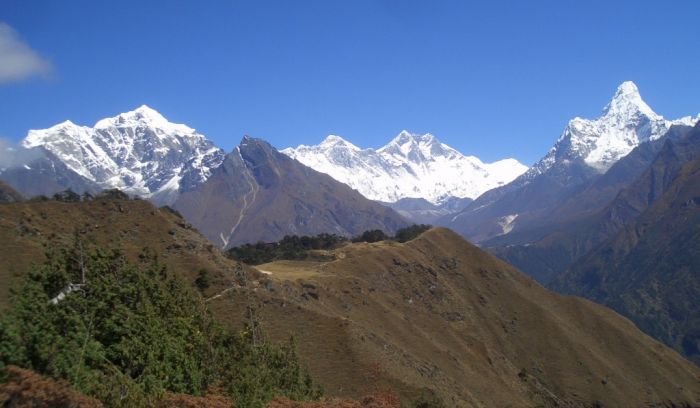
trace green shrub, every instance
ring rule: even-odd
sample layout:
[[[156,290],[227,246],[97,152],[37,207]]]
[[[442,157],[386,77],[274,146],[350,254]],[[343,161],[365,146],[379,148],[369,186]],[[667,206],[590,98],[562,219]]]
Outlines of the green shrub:
[[[197,277],[195,280],[195,286],[199,289],[200,293],[209,288],[210,284],[209,277],[209,271],[203,268],[199,270]]]
[[[81,200],[81,196],[70,189],[68,189],[54,194],[53,198],[55,201],[68,202],[80,202]]]
[[[11,294],[11,305],[0,319],[0,368],[12,364],[58,379],[66,380],[81,392],[99,399],[109,406],[149,406],[167,391],[201,396],[209,385],[220,385],[240,406],[261,407],[274,396],[283,395],[297,399],[317,398],[320,393],[298,362],[293,344],[275,345],[263,340],[255,321],[239,334],[226,330],[214,322],[201,296],[183,280],[172,275],[153,256],[143,256],[138,264],[129,263],[119,251],[96,250],[84,253],[77,244],[75,248],[55,250],[48,254],[46,263],[34,268]]]
[[[389,239],[390,237],[381,230],[377,229],[373,230],[364,231],[360,236],[353,238],[352,242],[366,242],[370,243],[382,241]]]
[[[394,239],[399,242],[403,243],[407,242],[416,238],[424,232],[432,228],[432,225],[422,224],[413,224],[413,225],[398,230],[395,235]]]

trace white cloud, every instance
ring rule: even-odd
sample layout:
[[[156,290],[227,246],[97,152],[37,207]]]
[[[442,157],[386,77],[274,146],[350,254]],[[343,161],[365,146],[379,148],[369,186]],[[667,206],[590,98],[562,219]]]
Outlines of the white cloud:
[[[18,167],[23,165],[28,164],[44,155],[43,150],[37,148],[29,149],[23,147],[19,144],[13,142],[7,139],[0,137],[0,172],[8,168]]]
[[[7,24],[0,22],[0,84],[5,83],[22,80],[32,76],[48,74],[52,68],[51,64],[33,50],[24,42],[19,37],[15,30]]]

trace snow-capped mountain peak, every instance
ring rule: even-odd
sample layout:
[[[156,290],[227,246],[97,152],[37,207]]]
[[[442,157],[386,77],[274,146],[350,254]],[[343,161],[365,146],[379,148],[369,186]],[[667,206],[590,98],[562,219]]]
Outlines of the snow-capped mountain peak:
[[[623,119],[630,119],[636,114],[641,114],[646,116],[651,119],[656,120],[663,119],[660,115],[656,114],[642,98],[638,88],[634,82],[630,81],[624,81],[617,89],[613,97],[603,111],[603,116],[608,117],[619,117]]]
[[[56,128],[63,128],[80,127],[77,125],[69,120],[67,120],[54,126]]]
[[[160,203],[170,203],[180,191],[189,189],[207,179],[212,169],[218,167],[224,156],[223,152],[195,130],[185,125],[172,123],[155,110],[145,105],[137,109],[98,121],[94,127],[80,126],[68,121],[43,130],[31,130],[21,144],[25,147],[43,147],[70,169],[101,188],[118,188],[137,195],[152,197]]]
[[[348,148],[354,150],[360,150],[360,148],[351,143],[340,136],[336,135],[329,135],[321,142],[320,146],[331,148],[336,146],[344,148]]]
[[[376,150],[371,148],[361,149],[338,136],[330,136],[318,145],[283,149],[283,153],[354,188],[370,199],[387,202],[395,202],[402,198],[423,198],[435,204],[441,203],[453,197],[466,198],[474,198],[489,189],[505,184],[524,172],[527,168],[515,160],[509,159],[489,164],[484,164],[474,156],[465,156],[454,149],[442,143],[433,134],[419,134],[402,131],[387,144]]]
[[[195,130],[183,124],[179,124],[171,123],[157,111],[144,104],[133,111],[122,113],[114,117],[102,119],[95,124],[94,128],[98,129],[136,127],[145,127],[162,131],[162,133],[175,133],[185,135],[195,133]]]
[[[51,127],[46,129],[36,130],[30,130],[27,137],[22,141],[22,145],[27,148],[39,146],[44,143],[45,139],[50,138],[52,134],[62,131],[68,131],[70,130],[77,131],[81,129],[91,129],[88,127],[77,125],[70,120],[66,120]]]
[[[524,177],[529,179],[546,171],[558,163],[564,165],[581,159],[589,167],[601,173],[607,171],[616,161],[625,156],[637,146],[642,143],[660,138],[667,132],[671,125],[678,124],[694,125],[698,118],[688,117],[673,121],[667,120],[653,111],[642,98],[638,88],[631,80],[621,84],[599,118],[592,120],[576,117],[570,121],[555,145],[548,154],[532,167]]]
[[[435,137],[435,136],[429,133],[422,134],[412,133],[406,130],[403,130],[386,145],[378,150],[388,149],[395,145],[403,148],[403,150],[409,151],[411,147],[419,145],[427,145],[429,146],[436,143],[440,143]]]
[[[445,157],[453,159],[458,159],[462,154],[450,147],[444,144],[431,133],[419,134],[409,132],[405,130],[400,133],[386,145],[377,151],[381,154],[395,156],[400,160],[406,159],[418,163],[426,161],[434,161],[438,157]],[[473,159],[479,160],[474,157],[469,156]]]

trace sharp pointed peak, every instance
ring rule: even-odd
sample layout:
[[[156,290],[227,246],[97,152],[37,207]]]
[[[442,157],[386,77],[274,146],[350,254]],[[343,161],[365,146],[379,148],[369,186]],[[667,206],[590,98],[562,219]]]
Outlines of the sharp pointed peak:
[[[264,139],[260,138],[253,137],[247,134],[245,134],[242,138],[238,146],[242,148],[244,148],[248,146],[268,146],[272,147],[272,145]]]
[[[264,140],[257,138],[251,136],[245,133],[238,145],[239,148],[244,148],[251,145],[255,145],[265,141]]]
[[[637,85],[632,81],[623,81],[617,88],[611,100],[604,109],[603,116],[619,116],[620,114],[629,115],[638,112],[643,114],[651,118],[656,119],[661,118],[649,106],[642,98]]]
[[[639,90],[637,85],[632,81],[627,80],[621,83],[618,87],[616,91],[616,96],[619,95],[624,95],[639,94]]]
[[[275,147],[266,140],[261,138],[252,137],[248,135],[244,135],[236,149],[237,153],[243,158],[247,160],[259,161],[263,157],[272,158],[279,157],[281,154]]]

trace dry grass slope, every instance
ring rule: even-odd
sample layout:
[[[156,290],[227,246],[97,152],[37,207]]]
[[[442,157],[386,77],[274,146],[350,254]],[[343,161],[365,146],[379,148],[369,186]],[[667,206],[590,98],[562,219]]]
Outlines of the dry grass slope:
[[[220,319],[234,321],[248,294],[255,297],[267,331],[280,338],[294,334],[314,377],[322,383],[329,394],[356,398],[372,387],[394,390],[409,399],[425,387],[434,388],[449,406],[466,407],[596,406],[642,407],[669,404],[700,404],[700,370],[675,352],[640,332],[632,323],[608,309],[578,298],[560,296],[548,291],[508,265],[474,247],[447,229],[434,229],[410,243],[354,244],[340,249],[336,261],[314,264],[283,262],[260,266],[268,272],[251,291],[239,290],[217,299],[213,306]]]
[[[15,202],[19,202],[24,200],[24,197],[12,187],[6,183],[0,180],[0,203]]]
[[[193,282],[201,269],[208,270],[211,286],[205,294],[212,294],[232,285],[243,266],[227,258],[178,215],[166,209],[157,209],[147,201],[103,199],[89,202],[69,203],[52,201],[5,204],[0,205],[0,277],[4,284],[0,286],[0,305],[6,304],[9,290],[15,277],[26,273],[31,264],[43,262],[46,247],[57,245],[72,245],[76,233],[85,244],[111,248],[119,247],[133,260],[146,249],[152,251],[170,268]]]

